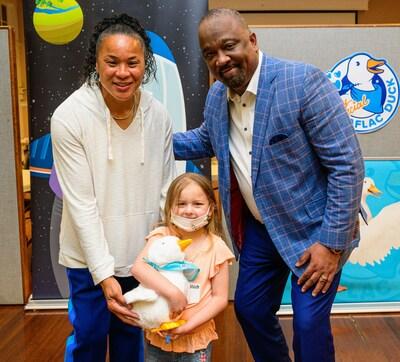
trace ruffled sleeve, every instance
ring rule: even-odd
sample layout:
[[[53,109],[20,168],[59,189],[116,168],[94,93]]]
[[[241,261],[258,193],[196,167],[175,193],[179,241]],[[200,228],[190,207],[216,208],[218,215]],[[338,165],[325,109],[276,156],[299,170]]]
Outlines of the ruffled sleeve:
[[[231,265],[235,258],[233,253],[232,252],[223,240],[219,237],[214,235],[213,237],[214,255],[214,260],[210,268],[210,273],[209,275],[210,279],[214,277],[219,271],[220,266],[225,262],[228,261],[228,264]]]

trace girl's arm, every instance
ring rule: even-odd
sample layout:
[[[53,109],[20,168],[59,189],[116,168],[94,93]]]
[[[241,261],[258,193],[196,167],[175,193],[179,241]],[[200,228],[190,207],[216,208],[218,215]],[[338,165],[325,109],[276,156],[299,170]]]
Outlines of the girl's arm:
[[[181,335],[189,333],[199,326],[217,316],[221,311],[225,309],[228,303],[228,286],[229,280],[228,261],[226,261],[220,265],[219,271],[213,278],[211,282],[212,286],[212,295],[210,301],[200,310],[194,315],[184,325],[172,330],[167,334],[177,335]]]
[[[143,258],[147,256],[149,246],[152,242],[151,238],[147,243],[145,247],[137,257],[131,269],[132,274],[141,284],[147,288],[154,290],[157,294],[166,298],[169,304],[171,316],[172,319],[179,315],[183,311],[187,304],[187,300],[185,295],[179,289],[160,273],[145,262]]]

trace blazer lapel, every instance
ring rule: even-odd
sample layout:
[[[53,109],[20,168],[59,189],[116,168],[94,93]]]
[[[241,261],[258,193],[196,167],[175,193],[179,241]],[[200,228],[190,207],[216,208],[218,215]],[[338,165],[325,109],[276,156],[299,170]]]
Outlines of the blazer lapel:
[[[229,136],[230,128],[229,126],[230,118],[228,110],[228,104],[226,99],[221,108],[221,118],[220,116],[221,121],[220,128],[221,136],[217,139],[222,140],[222,144],[223,150],[222,148],[223,156],[222,158],[225,162],[225,160],[229,163],[230,156],[229,145]],[[229,169],[227,172],[229,173]]]
[[[252,149],[252,185],[254,190],[259,169],[262,150],[265,144],[265,139],[266,131],[270,117],[270,111],[275,91],[275,86],[273,81],[276,76],[276,70],[274,65],[264,54],[261,69],[257,92],[253,130]]]
[[[222,92],[222,97],[220,101],[220,113],[213,122],[217,122],[218,126],[217,128],[219,133],[216,138],[217,142],[218,154],[218,161],[221,162],[221,166],[223,166],[218,169],[223,172],[223,176],[227,183],[228,188],[229,187],[230,181],[230,176],[229,165],[230,161],[229,142],[229,118],[228,105],[226,95],[226,89],[225,92]]]

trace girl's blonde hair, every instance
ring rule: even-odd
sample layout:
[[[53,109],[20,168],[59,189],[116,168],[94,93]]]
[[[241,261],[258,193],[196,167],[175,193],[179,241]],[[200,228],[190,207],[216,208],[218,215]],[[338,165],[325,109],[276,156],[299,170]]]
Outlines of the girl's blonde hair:
[[[193,173],[184,173],[173,180],[168,190],[164,209],[165,217],[164,219],[165,225],[169,227],[173,225],[171,221],[171,212],[178,200],[183,189],[192,183],[198,184],[207,197],[210,205],[209,218],[209,223],[205,227],[208,232],[221,236],[220,216],[218,211],[217,204],[213,189],[209,180],[205,177],[199,174]]]

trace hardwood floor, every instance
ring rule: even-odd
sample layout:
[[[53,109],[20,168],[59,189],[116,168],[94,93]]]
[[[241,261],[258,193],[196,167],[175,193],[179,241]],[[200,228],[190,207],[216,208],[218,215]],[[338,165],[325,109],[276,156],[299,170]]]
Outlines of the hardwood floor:
[[[70,332],[71,328],[65,311],[34,312],[30,311],[24,311],[22,306],[0,306],[0,361],[9,362],[18,362],[22,361],[35,362],[52,362],[63,361],[64,346],[65,340]],[[354,314],[332,316],[332,326],[335,340],[336,352],[336,361],[341,362],[400,362],[400,313],[395,314],[370,314],[366,315]],[[252,361],[251,355],[245,343],[243,335],[234,315],[233,306],[229,305],[227,309],[219,316],[216,321],[220,338],[213,346],[213,361],[218,362],[248,362]],[[292,339],[291,322],[291,317],[281,317],[281,322],[284,333],[288,340]]]
[[[63,361],[63,357],[65,340],[70,332],[70,327],[67,316],[66,311],[48,312],[43,312],[37,313],[24,311],[22,306],[0,306],[0,361],[9,362],[14,362],[25,361],[29,362],[54,361]]]
[[[336,357],[337,362],[400,362],[400,313],[394,314],[358,314],[332,315],[331,322],[334,338]],[[234,316],[233,306],[230,304],[224,312],[216,318],[216,323],[220,340],[214,344],[214,360],[217,362],[233,361],[248,362],[253,361],[247,346],[244,341],[244,337],[240,328]],[[285,316],[280,318],[281,325],[289,346],[290,347],[292,337],[292,317]],[[293,359],[293,352],[290,348],[291,358]]]

